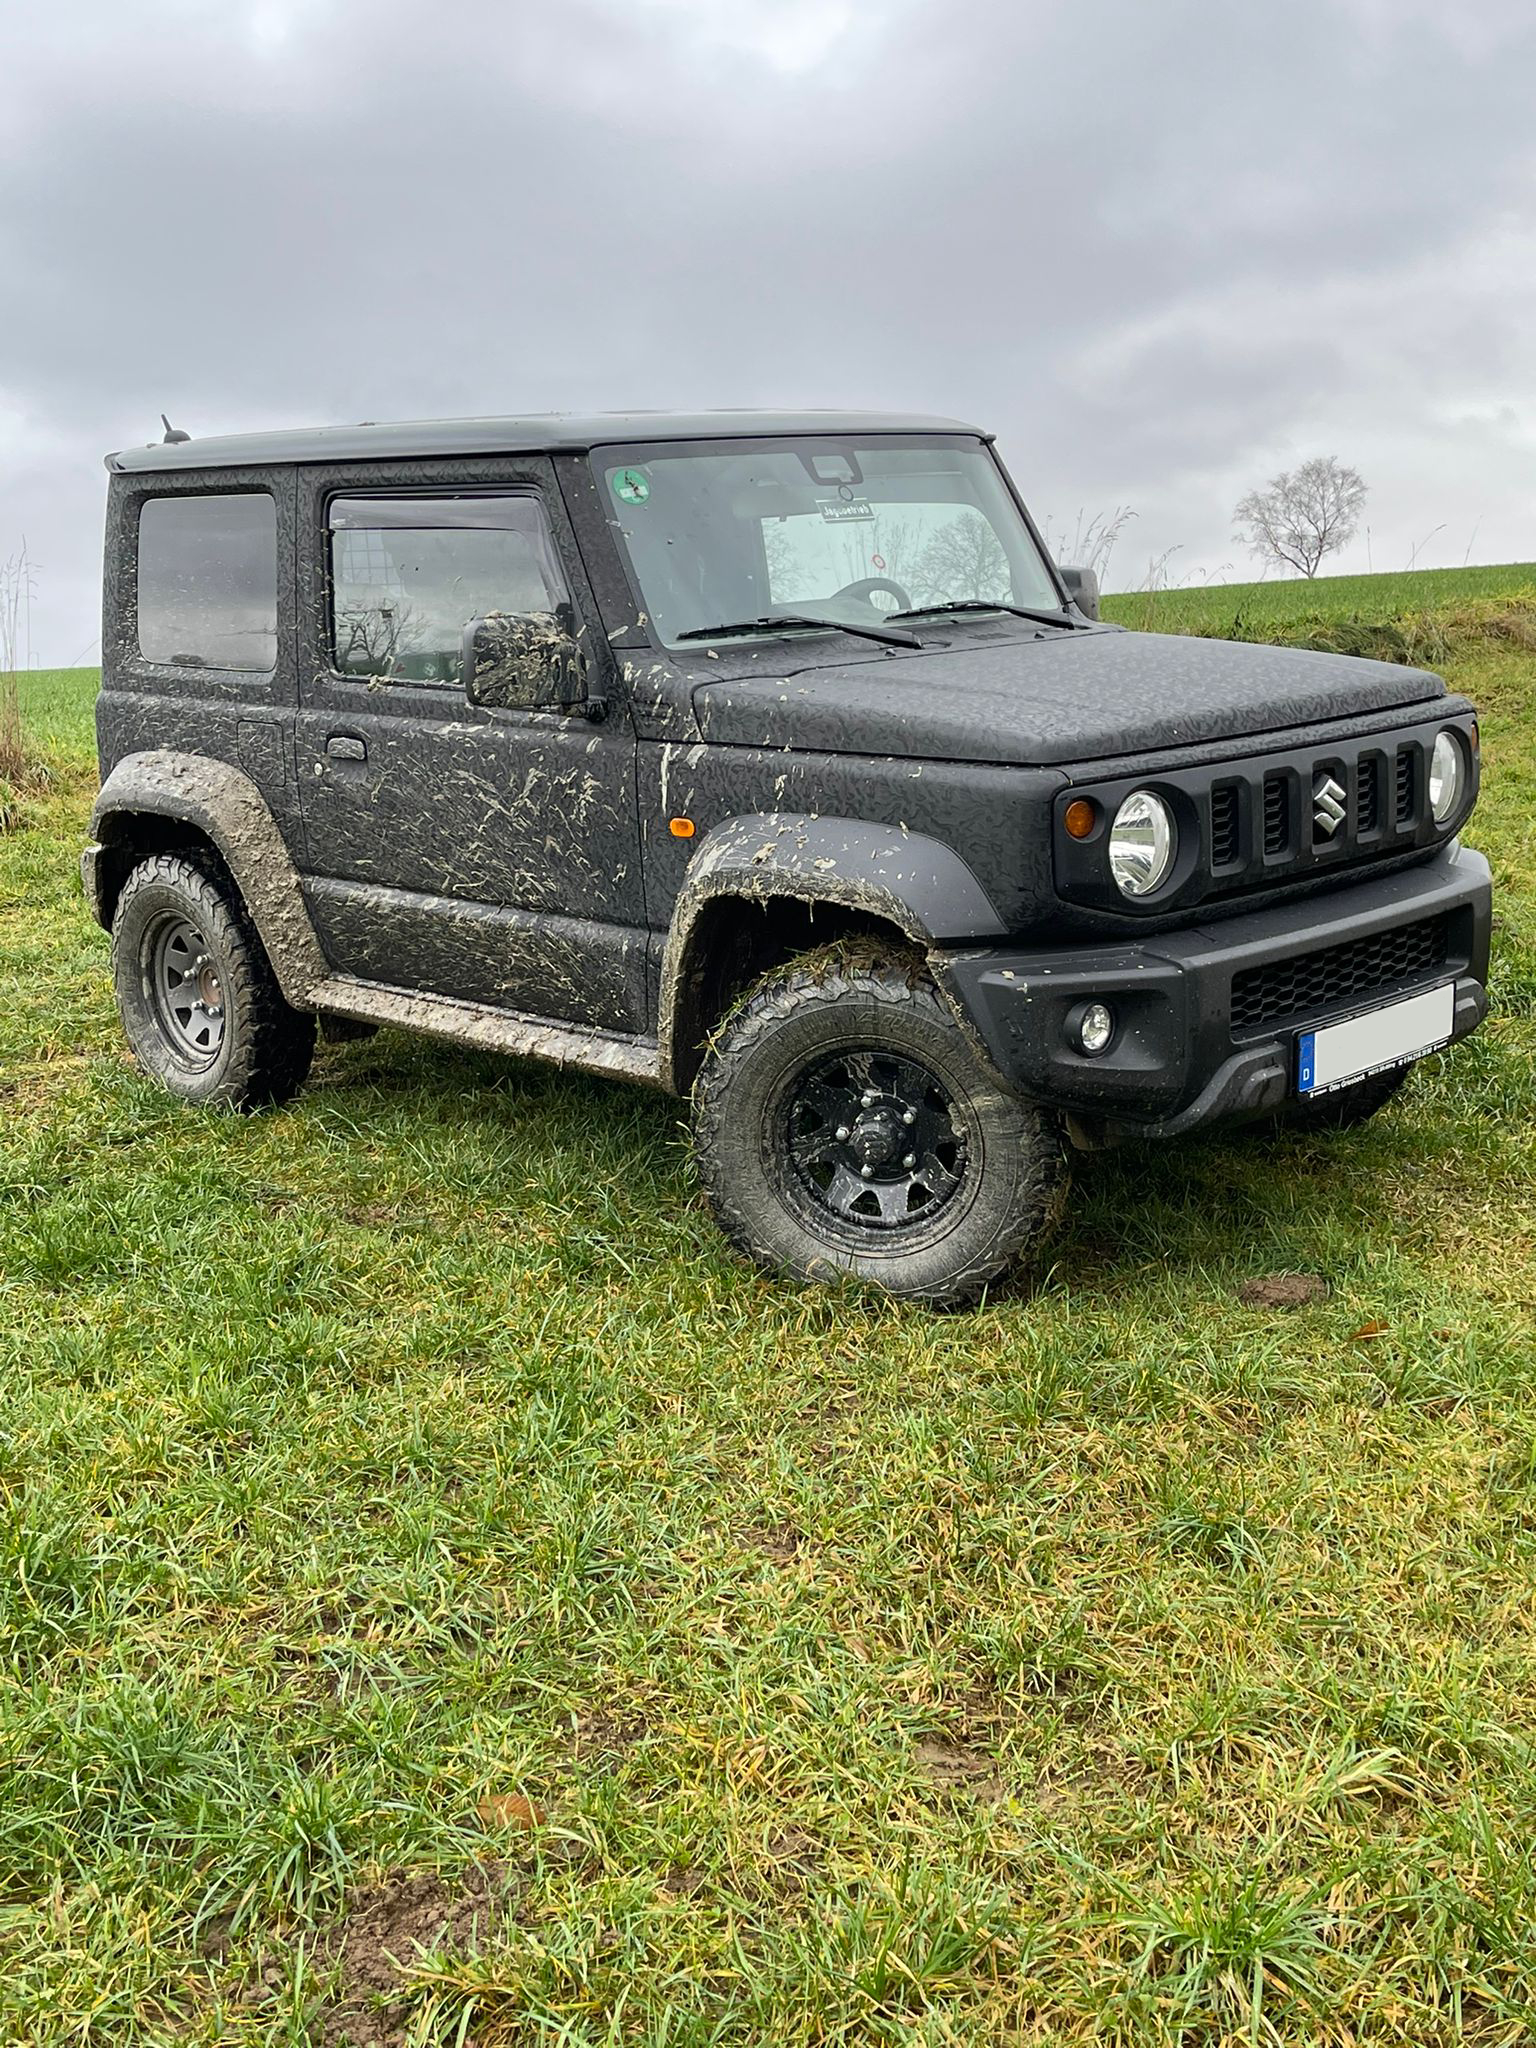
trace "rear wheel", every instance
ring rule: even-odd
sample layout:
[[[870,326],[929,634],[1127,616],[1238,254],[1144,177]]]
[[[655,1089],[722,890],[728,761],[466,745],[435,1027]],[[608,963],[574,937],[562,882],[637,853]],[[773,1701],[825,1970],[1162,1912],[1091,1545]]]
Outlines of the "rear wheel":
[[[154,855],[133,869],[122,890],[113,923],[113,970],[119,1010],[133,1056],[146,1073],[183,1099],[250,1109],[286,1101],[302,1083],[314,1054],[315,1018],[290,1007],[281,994],[263,946],[227,873],[211,852]]]
[[[1004,1091],[986,1069],[916,957],[845,944],[800,959],[766,977],[717,1035],[695,1087],[695,1140],[703,1183],[718,1221],[734,1243],[756,1262],[814,1280],[849,1274],[896,1295],[945,1305],[970,1300],[1040,1240],[1051,1222],[1063,1163],[1059,1134],[1045,1114]]]
[[[1293,1103],[1281,1113],[1281,1122],[1290,1129],[1321,1133],[1342,1131],[1363,1124],[1400,1092],[1412,1074],[1414,1062],[1363,1078],[1329,1093]]]

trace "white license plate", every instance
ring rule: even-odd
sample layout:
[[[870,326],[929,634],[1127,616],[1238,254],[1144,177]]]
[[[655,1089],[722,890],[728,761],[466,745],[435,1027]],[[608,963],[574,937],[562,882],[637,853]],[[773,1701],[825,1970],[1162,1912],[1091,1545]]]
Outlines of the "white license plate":
[[[1454,1026],[1455,988],[1451,982],[1430,991],[1379,1007],[1337,1024],[1297,1034],[1297,1089],[1301,1095],[1320,1094],[1434,1051],[1449,1042]]]

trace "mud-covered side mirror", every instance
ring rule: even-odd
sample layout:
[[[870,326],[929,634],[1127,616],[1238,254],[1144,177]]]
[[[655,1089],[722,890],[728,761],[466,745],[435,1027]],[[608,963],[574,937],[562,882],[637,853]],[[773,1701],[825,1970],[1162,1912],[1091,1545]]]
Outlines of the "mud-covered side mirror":
[[[464,630],[462,649],[464,687],[469,702],[485,708],[544,710],[591,716],[599,715],[602,705],[589,694],[586,654],[561,618],[552,612],[521,614],[493,614],[471,620]]]
[[[1090,619],[1098,620],[1100,616],[1100,587],[1096,572],[1091,568],[1062,566],[1059,573],[1069,595],[1078,610]]]

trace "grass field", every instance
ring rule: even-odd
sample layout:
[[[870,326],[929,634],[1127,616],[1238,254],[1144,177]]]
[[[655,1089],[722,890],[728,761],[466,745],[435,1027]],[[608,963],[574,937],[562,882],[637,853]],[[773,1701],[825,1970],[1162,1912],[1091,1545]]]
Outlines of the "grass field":
[[[777,1284],[729,1260],[697,1202],[675,1106],[640,1092],[392,1036],[327,1050],[294,1106],[250,1121],[173,1106],[127,1065],[74,867],[91,791],[88,673],[27,679],[27,708],[56,776],[0,847],[0,2040],[31,2044],[728,2043],[1520,2043],[1536,2025],[1536,655],[1447,586],[1449,674],[1484,706],[1486,793],[1473,831],[1500,880],[1496,1019],[1350,1139],[1246,1135],[1085,1161],[1053,1261],[1032,1286],[955,1317]],[[1322,1275],[1328,1297],[1291,1313],[1241,1306],[1242,1282],[1279,1271]]]
[[[1536,603],[1536,563],[1375,575],[1201,586],[1116,595],[1103,600],[1104,616],[1142,629],[1258,639],[1306,637],[1310,628],[1332,633],[1354,620],[1372,628],[1511,599]]]

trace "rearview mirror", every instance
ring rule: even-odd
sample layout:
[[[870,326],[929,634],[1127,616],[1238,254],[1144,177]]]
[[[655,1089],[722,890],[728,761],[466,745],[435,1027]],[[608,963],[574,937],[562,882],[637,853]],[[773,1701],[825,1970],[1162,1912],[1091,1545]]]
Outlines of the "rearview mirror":
[[[464,687],[469,702],[485,708],[546,710],[593,715],[598,707],[588,694],[586,654],[556,613],[494,614],[471,620],[464,630],[462,649]]]
[[[1069,595],[1079,611],[1090,619],[1098,620],[1100,616],[1100,588],[1098,578],[1094,570],[1086,567],[1061,567],[1059,573]]]

